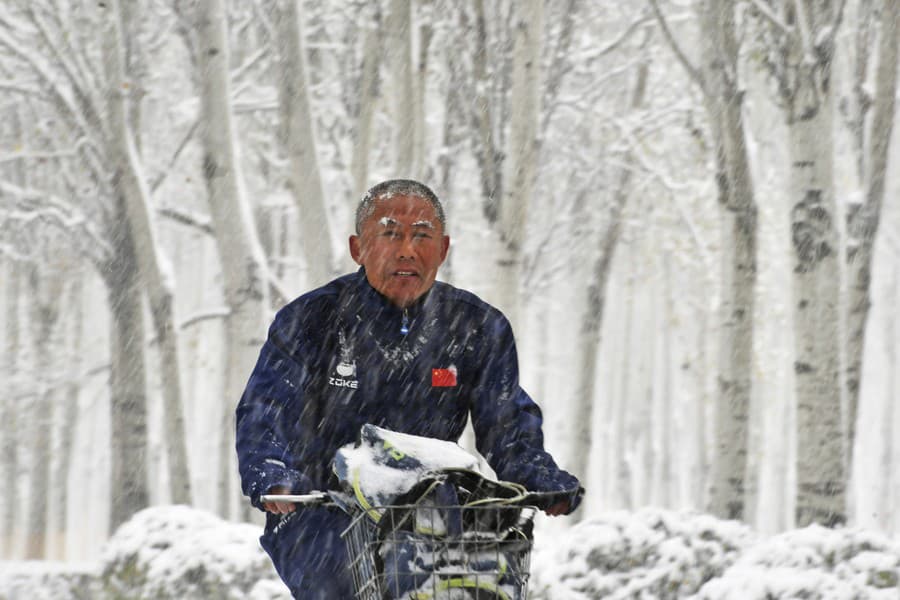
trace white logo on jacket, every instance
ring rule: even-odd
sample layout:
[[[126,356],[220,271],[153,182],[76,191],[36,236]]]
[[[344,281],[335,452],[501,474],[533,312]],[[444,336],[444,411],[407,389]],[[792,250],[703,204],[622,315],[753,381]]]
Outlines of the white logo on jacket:
[[[335,368],[335,375],[329,376],[329,385],[345,388],[358,389],[358,381],[356,378],[356,364],[352,357],[351,350],[346,342],[346,338],[342,330],[339,334],[339,341],[341,348],[341,359]]]
[[[329,376],[329,385],[345,388],[358,389],[358,381],[355,377],[356,373],[356,367],[355,362],[348,362],[342,361],[336,366],[335,371],[337,376]]]

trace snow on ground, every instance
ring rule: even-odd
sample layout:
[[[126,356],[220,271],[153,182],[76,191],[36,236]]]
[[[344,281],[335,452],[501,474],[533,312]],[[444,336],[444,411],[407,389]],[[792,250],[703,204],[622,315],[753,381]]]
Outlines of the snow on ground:
[[[637,599],[744,600],[900,600],[900,543],[875,532],[846,528],[834,530],[813,526],[768,537],[759,536],[742,524],[695,513],[680,513],[657,509],[644,509],[633,513],[611,512],[589,520],[547,540],[540,539],[533,555],[531,596],[542,600]]]
[[[741,523],[719,520],[704,514],[644,509],[634,512],[609,512],[554,533],[539,532],[532,560],[531,598],[537,600],[642,599],[731,600],[895,600],[900,598],[900,542],[874,532],[848,528],[835,530],[814,526],[769,537],[758,535]],[[259,529],[256,525],[228,523],[205,511],[181,506],[147,508],[121,527],[107,544],[98,564],[0,561],[0,600],[227,599],[286,600],[290,598],[258,544]]]

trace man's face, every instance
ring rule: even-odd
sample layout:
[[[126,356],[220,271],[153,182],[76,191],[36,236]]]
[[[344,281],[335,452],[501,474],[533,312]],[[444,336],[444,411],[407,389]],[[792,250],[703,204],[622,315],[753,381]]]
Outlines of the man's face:
[[[360,234],[351,236],[349,241],[351,256],[356,263],[365,267],[366,275],[370,285],[398,307],[405,308],[413,303],[430,289],[435,280],[438,268],[445,260],[449,247],[449,237],[445,235],[432,204],[418,196],[396,195],[375,200],[373,213],[362,223]]]

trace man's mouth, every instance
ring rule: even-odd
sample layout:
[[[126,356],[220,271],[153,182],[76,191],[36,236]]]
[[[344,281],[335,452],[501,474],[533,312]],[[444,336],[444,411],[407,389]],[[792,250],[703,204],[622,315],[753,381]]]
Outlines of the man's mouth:
[[[394,271],[394,276],[403,277],[417,277],[418,275],[417,273],[413,271],[404,270]]]

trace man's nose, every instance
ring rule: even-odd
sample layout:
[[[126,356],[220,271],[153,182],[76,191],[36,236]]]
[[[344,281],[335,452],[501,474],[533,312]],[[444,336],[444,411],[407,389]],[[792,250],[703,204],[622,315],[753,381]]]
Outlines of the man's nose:
[[[411,235],[403,235],[400,239],[400,243],[398,249],[398,258],[408,258],[410,259],[414,257],[413,239]]]

